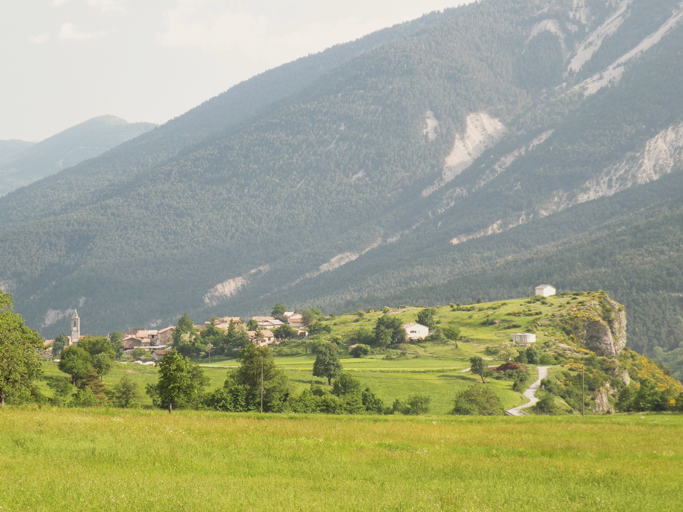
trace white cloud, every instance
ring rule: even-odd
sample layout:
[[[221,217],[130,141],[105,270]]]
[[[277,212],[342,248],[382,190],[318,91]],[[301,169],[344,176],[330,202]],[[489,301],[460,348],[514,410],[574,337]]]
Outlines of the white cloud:
[[[88,5],[101,8],[102,10],[106,10],[124,12],[124,8],[121,4],[120,0],[85,0]],[[71,3],[72,0],[53,0],[52,3],[53,6],[59,6]]]
[[[94,33],[82,32],[78,30],[74,24],[66,22],[61,27],[58,37],[62,40],[83,40],[90,39],[94,37],[104,35],[102,32],[98,33]]]
[[[28,41],[34,43],[44,43],[48,42],[50,38],[49,34],[46,33],[44,34],[33,35],[29,36]]]

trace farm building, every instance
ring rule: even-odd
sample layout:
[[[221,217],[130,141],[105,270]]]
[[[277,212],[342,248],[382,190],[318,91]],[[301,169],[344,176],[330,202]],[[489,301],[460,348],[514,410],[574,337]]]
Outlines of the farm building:
[[[535,288],[535,294],[538,296],[547,297],[552,296],[556,294],[556,290],[553,286],[546,284],[542,284],[544,285],[540,285]]]
[[[298,313],[291,311],[293,312],[285,312],[283,316],[287,319],[287,323],[293,328],[300,329],[303,325],[303,318],[302,314]]]
[[[410,322],[405,324],[402,326],[406,333],[408,337],[411,341],[423,340],[425,338],[429,335],[429,327],[414,322]]]
[[[517,333],[512,335],[512,342],[517,343],[536,343],[536,335],[529,333]]]

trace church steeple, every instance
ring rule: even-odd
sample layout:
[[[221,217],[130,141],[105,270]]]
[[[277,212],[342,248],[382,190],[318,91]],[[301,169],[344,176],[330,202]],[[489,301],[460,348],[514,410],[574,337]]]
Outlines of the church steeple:
[[[70,344],[77,344],[80,338],[80,318],[78,315],[77,310],[74,310],[71,320]]]

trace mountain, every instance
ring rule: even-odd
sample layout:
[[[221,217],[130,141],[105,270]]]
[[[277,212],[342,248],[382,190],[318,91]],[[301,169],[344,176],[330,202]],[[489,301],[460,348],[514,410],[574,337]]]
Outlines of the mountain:
[[[382,30],[344,45],[338,45],[318,54],[306,57],[263,73],[237,85],[220,95],[155,129],[119,146],[97,158],[51,176],[0,199],[0,231],[8,230],[35,218],[58,212],[69,201],[77,203],[82,198],[88,198],[94,191],[128,175],[148,170],[174,156],[217,131],[236,126],[282,99],[300,91],[337,66],[369,50],[418,31],[449,16],[449,12],[429,14],[413,21]]]
[[[34,145],[35,143],[18,140],[0,140],[0,164],[12,158],[17,154]]]
[[[86,331],[99,332],[174,321],[185,309],[198,320],[214,314],[256,314],[281,301],[294,308],[317,305],[331,311],[396,303],[470,302],[476,298],[499,299],[524,295],[542,280],[563,289],[603,289],[630,310],[629,347],[683,368],[676,355],[683,347],[681,175],[683,164],[683,103],[679,102],[683,72],[683,5],[669,0],[580,1],[487,0],[444,12],[334,50],[343,57],[312,56],[254,78],[181,117],[104,155],[0,199],[0,282],[15,293],[17,311],[47,335],[61,331],[68,312],[78,306]],[[279,87],[278,77],[306,67],[313,69],[285,91]],[[249,90],[265,91],[258,104]],[[315,60],[329,64],[321,71]]]
[[[56,173],[63,169],[74,166],[83,161],[100,155],[110,149],[153,129],[156,125],[148,123],[131,123],[113,116],[101,116],[81,123],[12,155],[9,159],[0,160],[0,196]]]

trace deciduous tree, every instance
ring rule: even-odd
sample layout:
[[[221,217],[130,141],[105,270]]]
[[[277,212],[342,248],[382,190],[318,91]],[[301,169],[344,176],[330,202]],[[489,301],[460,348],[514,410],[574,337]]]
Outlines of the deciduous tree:
[[[0,291],[0,407],[4,407],[7,393],[15,392],[19,393],[30,389],[34,380],[41,375],[41,361],[38,351],[43,348],[43,340],[36,331],[25,326],[22,317],[13,311],[10,295]]]
[[[485,383],[485,377],[488,372],[488,368],[483,359],[479,356],[475,356],[470,359],[471,367],[470,371],[474,374],[480,376],[482,380],[482,383]]]
[[[59,370],[70,375],[72,379],[72,385],[76,385],[78,381],[82,380],[86,377],[87,373],[92,367],[92,357],[88,352],[79,346],[73,345],[62,351],[59,364]]]
[[[331,385],[331,380],[337,376],[342,371],[342,366],[339,360],[337,347],[330,344],[326,344],[321,346],[318,350],[315,362],[313,368],[313,375],[319,377],[324,377],[328,379],[328,385]]]

